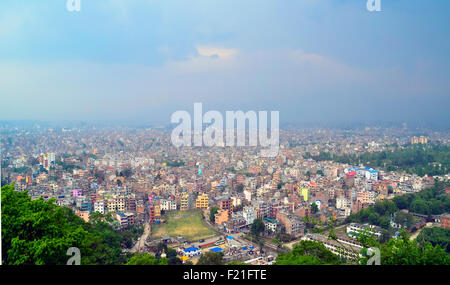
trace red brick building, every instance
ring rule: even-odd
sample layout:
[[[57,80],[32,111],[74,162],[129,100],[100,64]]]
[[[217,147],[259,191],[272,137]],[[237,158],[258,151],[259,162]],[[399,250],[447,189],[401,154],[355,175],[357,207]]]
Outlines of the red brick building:
[[[442,215],[441,218],[441,226],[444,228],[450,229],[450,215],[448,214],[446,215]]]

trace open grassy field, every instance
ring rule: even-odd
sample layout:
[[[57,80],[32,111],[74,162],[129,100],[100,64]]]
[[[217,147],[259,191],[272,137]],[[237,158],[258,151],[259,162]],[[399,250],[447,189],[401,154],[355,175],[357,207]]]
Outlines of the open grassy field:
[[[163,236],[169,236],[174,237],[181,236],[189,240],[195,240],[208,238],[213,236],[217,234],[215,231],[208,227],[202,219],[202,215],[201,211],[197,210],[193,210],[189,211],[183,211],[169,212],[164,215],[165,219],[168,223],[157,225],[159,224],[152,224],[152,238],[159,238]]]

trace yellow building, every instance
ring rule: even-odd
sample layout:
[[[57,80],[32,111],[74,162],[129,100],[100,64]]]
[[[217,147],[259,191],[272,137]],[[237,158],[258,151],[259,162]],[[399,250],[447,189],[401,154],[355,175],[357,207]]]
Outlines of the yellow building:
[[[209,199],[208,194],[204,193],[197,197],[196,204],[196,208],[203,209],[207,209],[209,206]]]
[[[154,214],[156,220],[157,218],[157,220],[161,218],[161,209],[159,204],[155,204],[154,207]]]
[[[419,141],[420,144],[427,144],[428,140],[427,137],[423,136],[420,136]]]
[[[124,212],[126,207],[125,200],[125,198],[124,197],[121,197],[117,198],[117,203],[116,201],[117,207],[117,211],[122,212]]]
[[[190,197],[189,193],[186,193],[186,192],[181,195],[180,204],[180,210],[189,210],[190,208]]]
[[[301,187],[300,190],[300,196],[301,194],[306,202],[309,200],[309,189],[304,187]]]
[[[108,212],[115,212],[117,208],[117,203],[116,199],[111,199],[107,200],[107,208]]]
[[[415,135],[411,140],[411,144],[427,144],[428,142],[428,138],[424,136],[416,137]]]

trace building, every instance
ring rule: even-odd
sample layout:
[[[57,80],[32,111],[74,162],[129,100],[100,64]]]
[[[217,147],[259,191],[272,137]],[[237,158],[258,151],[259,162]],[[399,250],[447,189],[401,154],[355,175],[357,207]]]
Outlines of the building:
[[[243,217],[248,225],[253,223],[253,221],[257,218],[257,214],[256,210],[253,207],[249,206],[245,206],[243,210]]]
[[[351,223],[351,224],[347,226],[346,231],[348,235],[349,236],[353,238],[358,238],[359,234],[366,230],[370,233],[374,235],[376,239],[380,239],[382,233],[381,229],[373,225],[365,224]]]
[[[209,206],[209,198],[208,194],[204,193],[200,195],[199,195],[196,200],[196,208],[199,209],[207,209]]]
[[[194,247],[189,247],[191,248],[187,248],[183,250],[184,257],[185,256],[187,257],[190,258],[201,255],[201,252],[200,248]]]
[[[119,223],[120,228],[122,229],[127,227],[130,225],[134,225],[135,221],[135,218],[133,213],[118,213],[117,212],[116,217]]]
[[[133,197],[128,197],[127,199],[126,208],[127,206],[127,211],[137,212],[136,211],[136,199]]]
[[[89,222],[89,218],[90,214],[89,211],[75,211],[75,214],[81,218],[86,222]]]
[[[276,218],[279,222],[285,229],[286,233],[295,237],[302,236],[304,233],[305,226],[304,223],[300,217],[295,215],[289,214],[284,211],[282,211],[277,213],[277,217]]]
[[[81,211],[86,211],[90,213],[88,214],[92,213],[92,204],[90,200],[86,199],[85,200],[81,202]]]
[[[168,211],[173,211],[177,210],[177,206],[175,201],[171,199],[161,199],[160,202],[160,206],[161,210]]]
[[[219,208],[227,211],[229,216],[231,216],[233,212],[233,200],[231,199],[222,199],[220,200],[219,201]]]
[[[450,229],[450,214],[446,214],[441,216],[441,225],[443,228]]]
[[[186,192],[185,192],[181,194],[180,203],[180,210],[187,210],[191,209],[192,205],[192,198],[190,194]]]
[[[356,261],[362,256],[360,253],[363,246],[354,241],[350,241],[341,239],[335,240],[330,239],[325,236],[318,234],[308,234],[301,238],[304,240],[308,240],[313,241],[320,242],[328,249],[332,252],[340,257],[349,260]]]
[[[428,138],[424,136],[420,136],[420,137],[413,136],[411,140],[411,144],[427,144],[428,142]]]
[[[279,227],[279,222],[273,219],[268,218],[264,218],[264,221],[266,228],[273,232],[277,232],[277,231]]]
[[[116,199],[108,199],[106,203],[107,211],[111,213],[112,213],[116,212],[117,208],[117,204]]]
[[[227,222],[229,217],[228,212],[227,210],[220,209],[215,215],[215,223],[221,225],[226,222]]]
[[[124,212],[126,209],[126,205],[125,198],[123,197],[119,197],[115,200],[117,200],[116,205],[118,213],[119,212]]]
[[[105,214],[105,204],[103,200],[98,200],[94,202],[94,212],[98,212],[102,214]]]
[[[309,189],[304,187],[301,187],[300,190],[300,194],[303,198],[305,202],[308,202],[309,200]]]

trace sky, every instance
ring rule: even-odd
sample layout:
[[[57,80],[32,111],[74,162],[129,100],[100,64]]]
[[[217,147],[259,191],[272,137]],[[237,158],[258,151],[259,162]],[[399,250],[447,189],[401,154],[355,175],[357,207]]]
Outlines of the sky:
[[[193,103],[203,103],[203,110],[234,111],[279,111],[281,122],[301,123],[306,122],[433,122],[450,127],[450,0],[381,0],[381,12],[369,12],[366,7],[366,0],[90,0],[81,0],[81,10],[71,12],[66,9],[66,0],[1,0],[0,5],[0,120],[66,120],[170,123],[170,115],[177,110],[185,110],[193,114]]]

